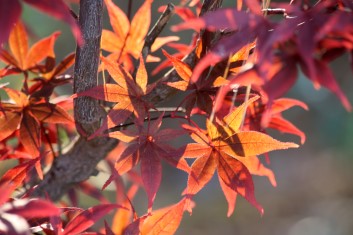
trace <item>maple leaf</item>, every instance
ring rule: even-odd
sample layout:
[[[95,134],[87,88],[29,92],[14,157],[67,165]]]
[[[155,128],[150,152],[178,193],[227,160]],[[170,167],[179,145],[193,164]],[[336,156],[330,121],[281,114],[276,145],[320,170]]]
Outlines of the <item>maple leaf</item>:
[[[261,98],[248,104],[249,112],[246,113],[243,129],[246,130],[253,130],[266,133],[266,129],[269,128],[277,130],[283,133],[293,134],[299,136],[301,140],[301,144],[304,144],[306,138],[304,133],[293,124],[282,116],[282,112],[295,106],[298,106],[308,111],[307,105],[299,100],[287,98],[273,99],[273,96],[268,97],[261,87],[252,86],[254,90],[252,93],[261,94]],[[223,86],[217,96],[215,103],[213,112],[215,112],[217,117],[221,119],[228,113],[234,102],[228,102],[225,92],[232,86],[233,81],[225,86]],[[252,69],[240,74],[241,75],[235,78],[237,84],[244,85],[242,81],[244,77],[246,81],[256,84],[260,84],[255,80],[259,78],[256,72]],[[238,96],[235,100],[237,102],[242,102],[244,98],[240,87],[237,92]],[[250,93],[250,97],[254,95]]]
[[[142,216],[129,225],[125,230],[123,234],[131,234],[135,235],[142,234],[151,235],[160,234],[171,235],[175,233],[178,228],[182,218],[185,208],[186,199],[184,197],[180,202],[162,209],[155,210],[152,215],[148,215]]]
[[[195,46],[195,44],[197,40],[197,35],[194,35],[191,43],[188,45],[180,43],[176,43],[172,42],[167,44],[166,46],[167,46],[178,51],[178,52],[172,55],[173,57],[178,59],[181,60],[186,56],[191,53]],[[155,75],[164,69],[172,65],[172,62],[168,59],[169,60],[165,60],[159,63],[156,67],[151,73],[153,75]]]
[[[282,98],[274,101],[268,111],[270,118],[268,125],[268,129],[269,128],[275,129],[283,133],[288,133],[293,134],[299,136],[301,140],[301,144],[305,144],[304,143],[306,139],[305,133],[298,129],[297,127],[287,120],[282,116],[282,112],[292,107],[297,106],[298,106],[306,110],[308,110],[308,108],[306,104],[300,101],[293,99],[286,98]]]
[[[107,213],[113,209],[120,208],[124,208],[119,205],[113,204],[103,204],[101,205],[95,206],[83,211],[70,221],[69,222],[65,227],[63,232],[62,235],[74,234],[78,234],[84,231],[90,227],[98,220],[102,217],[106,215]]]
[[[73,78],[69,75],[60,76],[63,73],[74,64],[75,54],[73,53],[71,54],[70,54],[66,57],[56,66],[50,71],[47,71],[49,72],[43,74],[39,74],[39,76],[32,79],[35,83],[29,88],[28,93],[33,97],[39,98],[44,97],[48,99],[51,95],[56,87],[67,83],[71,81],[72,79]]]
[[[109,59],[117,61],[119,64],[123,63],[125,68],[129,71],[132,71],[134,67],[133,62],[130,56],[138,60],[145,42],[145,38],[147,34],[151,21],[151,5],[154,0],[145,0],[134,16],[130,23],[129,19],[121,9],[110,0],[104,0],[107,7],[110,21],[113,31],[102,29],[101,48],[106,51],[111,53],[108,57]],[[165,37],[157,37],[150,48],[152,53],[167,43],[179,40],[179,37],[173,36],[167,36]],[[161,60],[157,57],[148,55],[146,61],[147,62],[156,62]]]
[[[351,104],[338,85],[328,65],[329,61],[346,51],[350,52],[352,47],[351,35],[352,25],[352,15],[337,7],[331,2],[319,3],[305,9],[295,5],[284,5],[287,14],[296,17],[289,17],[279,22],[272,22],[259,14],[259,8],[255,1],[246,1],[251,13],[232,9],[223,9],[207,13],[203,17],[183,23],[174,27],[175,30],[192,28],[197,30],[204,28],[212,31],[225,29],[236,30],[230,36],[222,38],[213,47],[200,61],[194,68],[191,82],[195,82],[202,77],[202,73],[207,67],[212,66],[220,62],[231,54],[236,52],[250,41],[257,38],[256,49],[258,57],[256,65],[258,66],[259,76],[265,81],[271,82],[265,83],[267,94],[273,98],[277,98],[291,88],[297,79],[297,65],[299,64],[303,71],[313,83],[317,87],[323,86],[335,93],[341,101],[344,107],[350,112]],[[278,72],[271,77],[267,73],[278,60],[286,62]],[[325,45],[329,48],[323,49]]]
[[[51,70],[53,62],[55,58],[54,47],[55,40],[56,40],[60,33],[58,32],[53,33],[52,35],[41,40],[36,43],[30,48],[28,48],[28,36],[23,24],[19,20],[13,28],[10,34],[9,43],[10,53],[0,47],[0,60],[8,66],[0,72],[1,77],[11,74],[18,73],[27,73],[27,71],[36,72],[46,72]],[[46,59],[46,63],[43,65],[39,64],[42,60]]]
[[[176,71],[182,80],[174,82],[167,82],[166,84],[172,87],[183,91],[188,90],[193,90],[181,103],[185,103],[187,117],[192,113],[193,108],[197,103],[197,106],[200,110],[209,114],[211,113],[212,101],[213,96],[215,96],[217,87],[223,84],[226,80],[221,76],[217,77],[211,77],[205,81],[199,80],[194,83],[191,83],[192,73],[192,69],[184,62],[179,59],[168,54],[167,52],[163,51],[164,55],[171,61]]]
[[[108,113],[106,119],[104,119],[102,126],[89,138],[92,138],[101,134],[106,130],[121,124],[125,122],[130,117],[132,113],[134,114],[138,123],[142,123],[149,108],[153,107],[152,104],[145,100],[144,97],[151,91],[155,84],[147,85],[148,79],[146,69],[142,58],[140,58],[140,65],[137,71],[135,81],[132,77],[124,68],[113,61],[107,58],[102,57],[101,59],[105,67],[113,79],[118,84],[108,84],[100,85],[89,90],[73,95],[73,98],[83,96],[89,96],[98,99],[116,103]]]
[[[265,72],[274,60],[274,63],[280,57],[293,57],[288,62],[289,66],[283,68],[282,73],[278,76],[277,81],[267,85],[271,90],[275,90],[275,87],[281,87],[282,92],[287,90],[293,85],[296,80],[296,76],[290,75],[296,70],[295,65],[299,64],[303,72],[313,83],[317,89],[321,86],[325,87],[335,94],[341,101],[346,110],[350,111],[352,108],[350,103],[335,80],[332,72],[328,65],[329,62],[336,57],[330,58],[326,57],[329,53],[338,49],[342,51],[351,51],[353,43],[350,39],[352,27],[352,15],[344,11],[338,10],[331,12],[327,11],[328,8],[333,6],[332,3],[318,3],[318,4],[305,10],[294,6],[288,14],[296,15],[295,19],[288,21],[283,21],[276,25],[273,25],[273,33],[260,38],[259,46],[258,50],[260,69]],[[280,48],[281,53],[273,53],[273,48]],[[323,50],[322,45],[328,46]],[[288,80],[288,75],[292,77]]]
[[[168,82],[167,85],[183,91],[187,90],[189,87],[190,80],[192,73],[192,69],[185,63],[179,59],[174,56],[169,55],[166,51],[163,50],[163,53],[168,59],[172,64],[174,68],[182,80],[181,81],[173,82]]]
[[[189,172],[189,167],[185,159],[180,159],[180,156],[174,154],[176,150],[167,144],[170,140],[175,139],[176,137],[185,133],[183,130],[175,130],[167,129],[159,130],[162,123],[163,113],[156,121],[150,122],[147,128],[139,127],[137,131],[124,130],[120,131],[110,132],[107,136],[118,139],[129,144],[118,159],[115,165],[116,171],[121,175],[129,171],[141,161],[141,175],[142,181],[148,196],[148,206],[149,210],[152,208],[153,202],[160,185],[162,174],[162,170],[161,159],[165,160],[173,166],[186,172]]]
[[[208,12],[200,18],[190,20],[173,27],[174,30],[191,29],[199,30],[203,28],[213,31],[225,28],[238,31],[227,37],[222,39],[213,47],[211,51],[202,58],[195,67],[190,81],[194,83],[201,77],[201,74],[206,68],[219,62],[240,50],[243,47],[250,42],[254,41],[256,35],[267,30],[267,24],[262,16],[257,15],[233,9],[220,9],[213,12]],[[247,34],[247,37],[242,36]]]
[[[186,195],[191,197],[197,193],[210,181],[216,170],[217,170],[221,186],[229,204],[228,217],[233,212],[235,204],[235,199],[237,194],[241,195],[253,205],[263,214],[263,209],[256,201],[254,193],[254,187],[250,171],[242,161],[242,158],[251,157],[271,151],[275,150],[299,147],[297,144],[278,141],[269,136],[259,132],[251,131],[241,131],[240,128],[247,105],[244,103],[229,114],[221,121],[216,122],[206,121],[207,131],[205,132],[201,130],[184,125],[184,127],[191,131],[191,137],[198,143],[192,143],[187,145],[181,149],[184,158],[196,158],[191,167],[191,173],[189,174]],[[253,97],[248,103],[254,102],[258,97]]]
[[[132,20],[131,25],[129,20],[123,11],[110,0],[105,0],[105,4],[107,5],[108,13],[110,18],[110,22],[114,32],[106,30],[103,31],[102,40],[102,49],[109,51],[114,51],[123,49],[125,43],[125,50],[136,58],[138,58],[143,45],[144,39],[148,31],[150,23],[150,11],[152,0],[143,1],[145,2],[139,9]]]
[[[141,7],[140,7],[131,21],[131,24],[128,18],[123,11],[110,0],[104,0],[107,7],[111,26],[112,26],[114,32],[107,30],[103,29],[102,34],[101,44],[101,48],[104,50],[112,53],[109,57],[111,59],[119,62],[120,63],[124,62],[125,67],[130,71],[133,68],[132,63],[128,55],[130,55],[136,59],[138,59],[140,55],[142,48],[144,44],[144,40],[149,28],[151,20],[151,5],[154,0],[145,0]]]
[[[8,88],[3,88],[6,92],[10,99],[9,101],[3,101],[1,104],[3,111],[0,115],[0,130],[2,130],[0,137],[0,141],[5,139],[18,129],[19,129],[19,138],[27,152],[31,154],[33,158],[37,157],[39,155],[41,143],[41,127],[42,123],[69,123],[73,122],[72,117],[62,108],[59,105],[47,102],[43,102],[42,100],[30,99],[25,93]]]
[[[53,0],[49,2],[45,0],[22,0],[25,2],[35,8],[41,11],[50,15],[50,16],[67,22],[71,27],[73,34],[76,38],[79,44],[83,43],[81,36],[81,32],[76,21],[71,14],[70,10],[63,0]],[[19,19],[21,14],[22,8],[21,4],[19,0],[2,0],[0,3],[0,27],[2,30],[0,37],[0,47],[3,42],[7,40],[13,26]]]

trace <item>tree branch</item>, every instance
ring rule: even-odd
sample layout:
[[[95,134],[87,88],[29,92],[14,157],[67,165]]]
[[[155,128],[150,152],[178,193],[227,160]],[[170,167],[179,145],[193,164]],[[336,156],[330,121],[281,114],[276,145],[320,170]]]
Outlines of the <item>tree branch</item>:
[[[97,86],[97,75],[100,51],[100,43],[102,31],[102,18],[103,0],[84,0],[80,2],[79,24],[85,43],[81,46],[77,46],[74,73],[74,93],[83,92]],[[100,124],[100,119],[102,116],[102,109],[97,100],[90,97],[79,97],[74,100],[74,115],[76,126],[79,131],[82,130],[88,135],[93,134]]]
[[[119,143],[116,139],[102,138],[96,138],[89,142],[82,135],[68,152],[54,159],[54,162],[49,172],[45,175],[44,179],[33,192],[32,196],[45,197],[49,197],[53,200],[57,200],[68,191],[67,190],[75,184],[86,180],[92,175],[96,173],[96,166],[99,161],[105,158],[110,151]],[[102,0],[80,0],[80,8],[79,23],[84,37],[85,43],[82,48],[78,47],[76,52],[77,54],[75,66],[74,89],[75,92],[80,92],[96,86],[97,82],[97,71],[99,60],[99,46],[102,27],[101,21],[102,17]],[[75,102],[74,111],[77,128],[89,134],[93,133],[99,126],[103,113],[97,101],[88,97],[79,97]],[[148,97],[148,99],[156,104],[170,97],[175,93],[175,89],[167,86],[163,82],[168,81],[172,82],[181,80],[175,70],[171,70],[159,81],[161,81]],[[185,60],[193,68],[195,61],[195,53],[191,52]],[[203,11],[214,10],[215,4],[210,4]],[[157,37],[157,33],[153,33],[153,38]],[[160,33],[164,26],[157,31]],[[211,0],[204,1],[210,3]],[[217,0],[218,4],[222,0]],[[161,19],[165,19],[162,14]],[[168,12],[167,15],[172,15]],[[159,25],[165,25],[165,23]]]
[[[95,167],[99,161],[103,159],[117,144],[117,140],[105,138],[97,138],[91,141],[86,140],[81,136],[68,153],[55,158],[52,166],[49,172],[45,175],[44,179],[33,192],[34,196],[46,197],[47,196],[54,200],[58,200],[73,184],[86,180],[95,172]],[[102,18],[103,0],[80,0],[79,25],[83,34],[84,46],[77,46],[74,74],[74,91],[75,93],[87,90],[97,85],[97,75],[100,51],[100,42],[102,30]],[[97,100],[87,97],[80,97],[74,100],[74,113],[77,129],[87,135],[93,134],[100,124],[100,120],[104,115],[104,111],[100,106]]]
[[[148,54],[150,53],[150,51],[151,47],[155,40],[160,34],[166,25],[168,23],[174,12],[174,5],[171,3],[169,3],[164,11],[160,17],[157,21],[157,22],[150,31],[147,35],[145,41],[142,51],[142,55],[144,59],[146,59]]]

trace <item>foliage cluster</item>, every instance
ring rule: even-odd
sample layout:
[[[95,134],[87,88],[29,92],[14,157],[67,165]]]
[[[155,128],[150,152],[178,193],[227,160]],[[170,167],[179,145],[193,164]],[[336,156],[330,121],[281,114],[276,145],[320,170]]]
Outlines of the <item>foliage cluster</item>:
[[[12,75],[12,79],[24,79],[20,89],[11,88],[11,84],[1,83],[0,88],[5,95],[1,97],[0,112],[0,160],[16,159],[19,163],[0,178],[0,233],[23,234],[40,231],[45,234],[76,234],[84,232],[91,234],[175,234],[186,210],[191,213],[196,204],[193,199],[209,182],[215,174],[228,204],[228,216],[232,216],[238,195],[243,197],[262,214],[264,210],[256,198],[252,175],[266,176],[274,187],[277,182],[268,162],[258,157],[271,151],[299,147],[294,143],[277,141],[267,134],[268,128],[299,136],[302,144],[305,142],[305,134],[282,116],[282,112],[296,106],[308,109],[302,101],[282,97],[296,82],[300,69],[316,88],[325,87],[336,95],[349,112],[352,106],[339,86],[329,66],[330,62],[346,53],[353,56],[353,4],[350,0],[309,2],[297,0],[286,3],[272,3],[268,1],[238,0],[235,8],[221,8],[222,0],[189,1],[181,0],[178,5],[156,6],[152,0],[144,0],[133,15],[131,11],[132,0],[126,12],[110,0],[104,0],[112,30],[105,29],[101,32],[99,65],[95,86],[85,90],[75,89],[73,96],[59,96],[54,88],[78,79],[66,72],[75,62],[75,52],[56,63],[54,45],[61,32],[55,32],[30,46],[27,25],[20,20],[21,4],[20,0],[1,0],[0,5],[0,59],[5,65],[0,71],[0,79]],[[109,202],[97,188],[82,180],[78,180],[79,187],[60,189],[68,195],[69,201],[55,203],[43,193],[36,192],[38,185],[51,183],[47,179],[65,153],[61,142],[66,138],[72,141],[78,136],[88,142],[100,139],[115,139],[119,142],[109,155],[103,157],[112,172],[102,190],[113,182],[116,188],[116,202]],[[161,209],[154,209],[153,205],[162,180],[162,160],[189,176],[184,191],[173,199],[177,203]],[[84,51],[88,42],[85,31],[80,31],[75,15],[62,0],[23,0],[23,2],[70,24],[80,50]],[[73,100],[83,98],[98,101],[101,109],[99,126],[90,133],[82,125]],[[78,190],[99,199],[101,204],[85,210],[77,206]],[[147,193],[146,215],[138,215],[134,208],[133,198],[140,188]],[[93,233],[92,224],[114,209],[114,221]],[[175,34],[165,37],[158,36],[174,13],[184,21],[176,25],[169,25]],[[178,42],[178,31],[193,29],[193,40],[187,45]],[[177,94],[183,99],[177,107],[162,108],[160,103]],[[178,147],[170,145],[171,141],[180,136],[190,136],[191,142]],[[176,119],[181,124],[172,129],[162,126],[166,118]],[[151,12],[156,13],[158,8],[163,14],[150,31]],[[154,71],[146,70],[146,63],[154,64]],[[79,5],[90,4],[90,0],[81,0]],[[159,50],[164,54],[161,58],[153,53]],[[64,169],[60,177],[65,178]],[[47,199],[37,199],[36,195]]]

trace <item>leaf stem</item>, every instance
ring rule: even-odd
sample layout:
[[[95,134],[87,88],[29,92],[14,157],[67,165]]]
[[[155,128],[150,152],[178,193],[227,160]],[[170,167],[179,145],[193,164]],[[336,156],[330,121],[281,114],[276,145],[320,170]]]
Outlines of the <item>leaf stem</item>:
[[[248,102],[250,94],[251,88],[251,84],[247,86],[245,100],[244,99],[245,106],[244,110],[241,124],[240,129],[242,129],[244,125],[246,115],[247,105],[248,107]]]

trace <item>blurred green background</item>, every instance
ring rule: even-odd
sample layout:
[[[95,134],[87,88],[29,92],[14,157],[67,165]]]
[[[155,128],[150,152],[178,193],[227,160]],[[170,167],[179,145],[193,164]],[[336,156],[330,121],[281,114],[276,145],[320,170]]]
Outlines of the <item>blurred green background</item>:
[[[231,234],[246,235],[250,234],[273,235],[353,235],[353,114],[345,111],[336,96],[324,89],[316,91],[310,82],[301,76],[296,85],[286,96],[304,101],[311,109],[307,112],[298,107],[286,112],[285,116],[307,134],[307,142],[298,149],[270,153],[271,167],[276,175],[278,186],[274,189],[266,178],[254,177],[257,199],[264,207],[266,213],[262,217],[249,203],[239,197],[235,212],[230,218],[226,218],[227,204],[218,184],[217,179],[213,179],[207,186],[196,198],[196,207],[191,217],[186,213],[177,234],[204,234]],[[56,44],[57,59],[61,59],[75,49],[75,43],[68,25],[42,14],[24,4],[23,18],[34,41],[48,35],[57,30],[62,32]],[[155,208],[177,202],[180,194],[186,183],[186,174],[169,169],[167,165],[163,172],[163,184],[157,196]],[[336,61],[332,64],[336,77],[349,99],[353,104],[353,79],[348,56]],[[287,135],[282,135],[276,132],[271,133],[275,138],[285,141],[293,141],[299,144],[299,138]],[[168,2],[154,0],[152,12],[154,17],[153,22],[159,17],[158,7]],[[135,201],[145,206],[146,198],[141,189]],[[102,185],[107,176],[102,174],[98,177],[94,177],[93,181]],[[190,38],[190,32],[177,33],[186,43]],[[114,1],[123,9],[127,9],[127,0]],[[81,202],[86,206],[92,203],[91,199],[86,198]],[[110,29],[108,17],[105,11],[105,27]],[[134,10],[141,4],[142,0],[134,1]],[[60,91],[70,93],[70,86],[66,86]],[[179,18],[173,16],[173,22],[178,22]],[[227,1],[225,5],[231,5],[234,1]],[[167,30],[163,35],[171,35]],[[14,79],[8,80],[13,83]],[[140,214],[144,213],[142,208]],[[108,193],[112,197],[112,192]],[[176,3],[180,1],[171,1]]]

